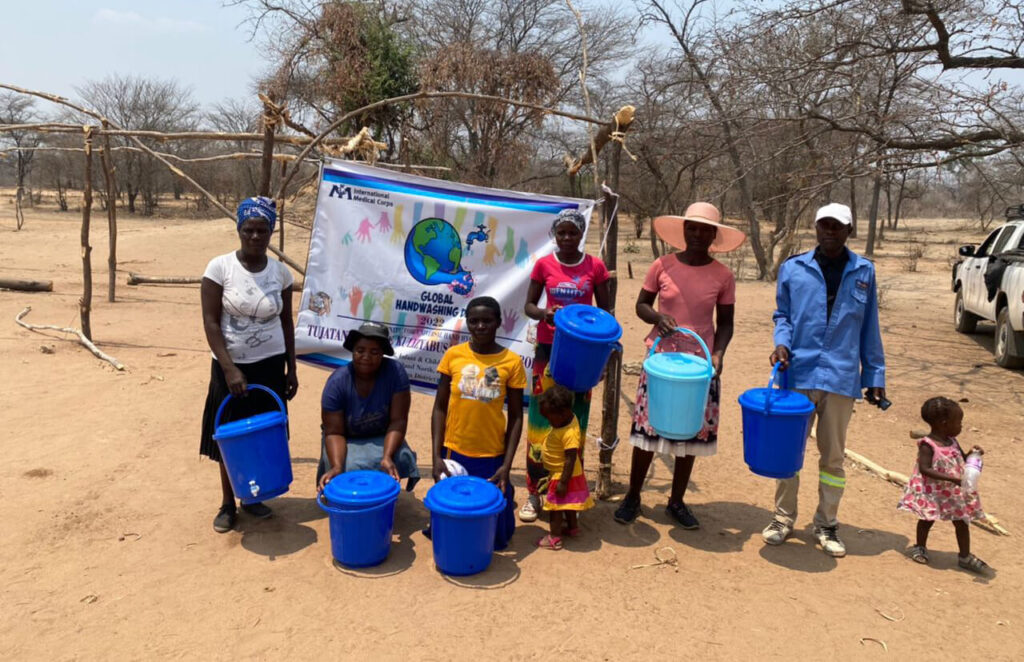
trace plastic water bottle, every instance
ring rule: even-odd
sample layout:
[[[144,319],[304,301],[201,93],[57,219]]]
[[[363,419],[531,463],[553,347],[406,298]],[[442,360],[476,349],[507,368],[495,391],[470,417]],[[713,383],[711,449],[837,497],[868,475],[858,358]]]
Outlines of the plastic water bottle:
[[[962,490],[970,492],[976,492],[983,464],[982,456],[978,451],[973,451],[967,456],[962,478]]]

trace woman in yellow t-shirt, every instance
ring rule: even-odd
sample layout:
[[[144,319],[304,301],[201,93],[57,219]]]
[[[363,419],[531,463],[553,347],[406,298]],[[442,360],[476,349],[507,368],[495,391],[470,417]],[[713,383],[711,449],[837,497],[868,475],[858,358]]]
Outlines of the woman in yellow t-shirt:
[[[520,356],[497,343],[496,337],[501,321],[501,307],[493,297],[477,297],[470,301],[466,311],[466,324],[471,339],[447,350],[438,366],[440,376],[431,421],[433,448],[433,474],[435,481],[449,474],[443,459],[452,459],[464,466],[468,473],[494,482],[506,496],[506,507],[499,517],[495,540],[495,549],[505,549],[514,531],[514,492],[508,475],[520,440],[523,421],[523,391],[526,385],[526,375]],[[507,420],[502,410],[507,396],[508,406]]]

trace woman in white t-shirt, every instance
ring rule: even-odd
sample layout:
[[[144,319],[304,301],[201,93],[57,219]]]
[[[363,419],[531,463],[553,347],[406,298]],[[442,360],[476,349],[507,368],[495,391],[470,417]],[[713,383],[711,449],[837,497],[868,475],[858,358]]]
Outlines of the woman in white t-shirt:
[[[203,417],[200,454],[219,462],[223,501],[214,523],[214,530],[223,533],[234,528],[237,518],[235,498],[216,442],[213,438],[216,411],[228,393],[234,396],[226,409],[222,422],[245,418],[267,409],[267,394],[247,393],[247,384],[252,383],[272,388],[283,400],[292,399],[298,388],[294,343],[294,326],[292,318],[292,274],[282,262],[268,259],[267,251],[276,220],[275,201],[265,197],[253,197],[243,201],[237,209],[237,227],[241,245],[239,250],[216,257],[209,262],[200,285],[204,330],[213,357],[210,382]],[[246,513],[259,518],[269,517],[272,511],[261,502],[241,506]]]

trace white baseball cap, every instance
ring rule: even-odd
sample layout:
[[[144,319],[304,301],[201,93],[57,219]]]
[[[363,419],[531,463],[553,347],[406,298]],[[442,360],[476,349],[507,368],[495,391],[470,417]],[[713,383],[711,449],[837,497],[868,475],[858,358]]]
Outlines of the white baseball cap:
[[[827,218],[835,219],[843,225],[852,226],[852,213],[850,207],[844,204],[838,203],[830,203],[818,209],[815,218],[815,222]]]

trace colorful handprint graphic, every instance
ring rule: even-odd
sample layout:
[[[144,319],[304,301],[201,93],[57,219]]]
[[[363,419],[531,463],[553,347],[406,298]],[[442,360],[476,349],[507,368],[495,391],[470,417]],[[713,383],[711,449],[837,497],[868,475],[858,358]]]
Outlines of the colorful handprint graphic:
[[[519,314],[518,310],[513,308],[514,309],[505,309],[503,313],[502,326],[506,333],[512,333],[519,319]]]
[[[360,224],[356,234],[356,236],[361,242],[366,243],[371,241],[371,236],[372,224],[368,218],[364,218]]]
[[[508,263],[514,259],[515,251],[515,235],[514,231],[511,227],[507,227],[506,240],[503,253],[504,257],[504,262]]]
[[[369,320],[376,305],[376,296],[373,292],[369,292],[364,295],[362,302],[363,313],[362,316],[364,320]]]
[[[382,310],[382,318],[385,323],[390,323],[392,314],[392,310],[394,299],[394,291],[390,288],[385,290],[382,295],[380,303]]]
[[[363,292],[358,286],[354,286],[350,292],[349,299],[351,315],[355,316],[356,315],[363,296]]]
[[[403,204],[395,206],[394,219],[394,225],[390,239],[391,243],[396,244],[401,244],[406,240],[402,217],[404,208]]]
[[[467,213],[467,208],[463,207],[458,207],[456,210],[454,219],[453,224],[458,234],[461,234],[461,231],[464,224]]]
[[[519,249],[515,256],[515,261],[518,268],[525,268],[529,265],[530,259],[530,251],[529,253],[527,242],[525,238],[520,238]]]
[[[496,245],[492,243],[488,243],[483,260],[485,265],[494,265],[496,259],[500,252]]]

